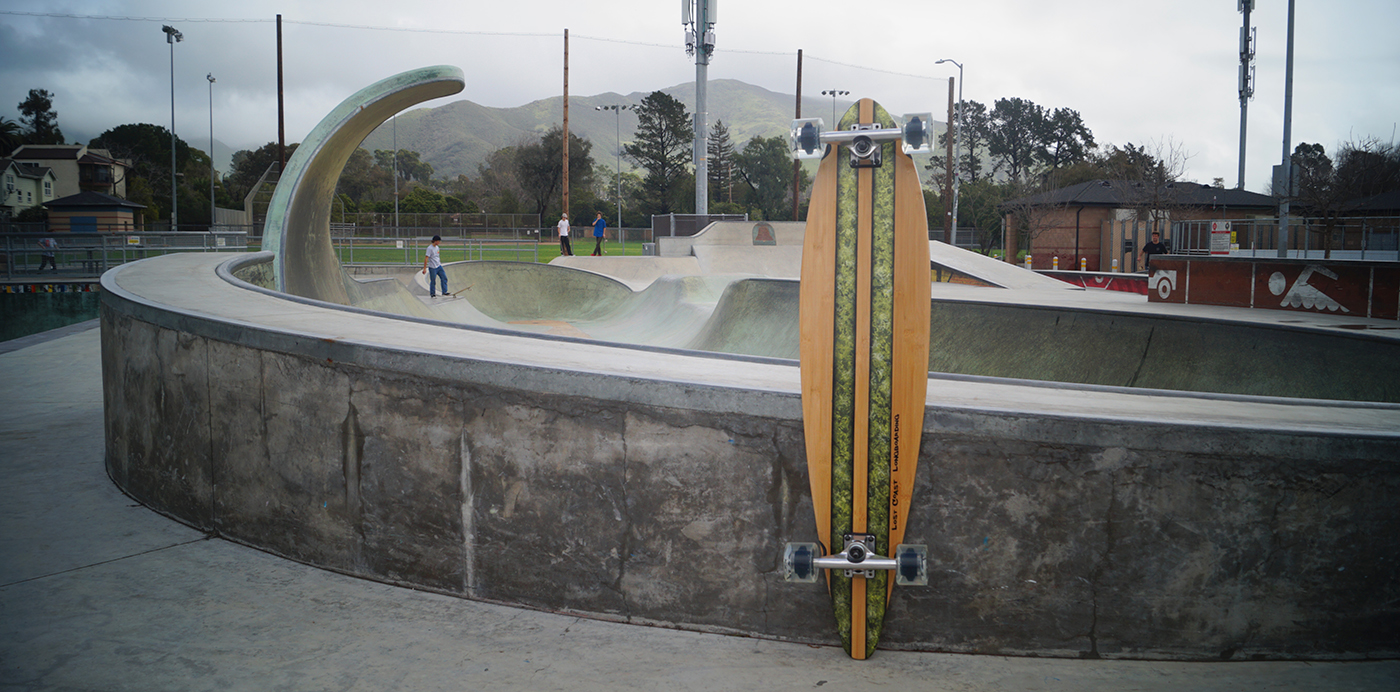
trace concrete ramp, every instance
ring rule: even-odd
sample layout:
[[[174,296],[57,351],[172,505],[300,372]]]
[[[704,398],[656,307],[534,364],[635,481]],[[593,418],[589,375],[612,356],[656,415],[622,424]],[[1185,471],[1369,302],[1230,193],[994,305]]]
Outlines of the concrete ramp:
[[[799,358],[799,338],[798,281],[778,279],[745,279],[729,284],[712,315],[698,335],[686,347],[698,350],[792,359]]]
[[[557,257],[550,261],[550,265],[600,274],[622,282],[634,290],[643,290],[657,279],[666,275],[691,276],[705,273],[695,256],[667,257],[646,256],[642,257],[610,256],[597,257],[587,256]]]
[[[1057,291],[1084,289],[993,258],[937,241],[929,241],[930,257],[935,269],[939,267],[983,281],[996,287],[1014,289],[1037,289]]]
[[[704,274],[744,274],[762,277],[793,279],[800,278],[802,249],[800,245],[784,246],[756,246],[696,245],[691,249]]]

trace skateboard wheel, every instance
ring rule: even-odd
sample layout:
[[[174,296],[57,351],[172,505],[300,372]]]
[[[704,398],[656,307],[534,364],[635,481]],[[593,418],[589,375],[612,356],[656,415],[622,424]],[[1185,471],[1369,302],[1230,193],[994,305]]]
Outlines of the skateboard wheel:
[[[821,118],[795,119],[790,127],[789,145],[792,155],[797,159],[807,159],[820,158],[824,155],[826,147],[820,140],[820,136],[824,128],[824,122]]]
[[[786,543],[783,556],[784,578],[787,582],[812,583],[817,581],[818,575],[814,564],[817,556],[818,546],[814,543]]]
[[[910,545],[900,544],[895,551],[897,567],[895,576],[896,584],[903,586],[923,586],[928,584],[927,561],[927,547],[922,545]]]
[[[931,154],[933,145],[933,119],[931,113],[905,114],[900,121],[902,133],[902,150],[906,155],[921,154]]]

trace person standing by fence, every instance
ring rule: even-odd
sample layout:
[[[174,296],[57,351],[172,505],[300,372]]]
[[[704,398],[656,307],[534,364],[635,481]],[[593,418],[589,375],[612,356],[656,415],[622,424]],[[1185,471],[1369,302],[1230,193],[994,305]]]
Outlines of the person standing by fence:
[[[41,250],[41,263],[39,268],[36,273],[42,272],[46,266],[52,267],[54,273],[57,273],[56,262],[56,252],[58,245],[54,239],[45,237],[36,242]]]
[[[563,213],[557,227],[559,238],[561,256],[573,256],[569,235],[570,229],[567,213]]]
[[[440,279],[443,297],[448,296],[447,277],[440,260],[440,242],[442,238],[438,235],[434,235],[430,245],[426,250],[425,255],[423,272],[428,275],[428,281],[430,292],[430,298],[436,297],[435,290],[435,279]]]
[[[607,224],[600,211],[596,212],[597,216],[593,226],[593,234],[595,238],[595,247],[591,255],[594,256],[602,256],[601,243],[603,242],[605,231]]]

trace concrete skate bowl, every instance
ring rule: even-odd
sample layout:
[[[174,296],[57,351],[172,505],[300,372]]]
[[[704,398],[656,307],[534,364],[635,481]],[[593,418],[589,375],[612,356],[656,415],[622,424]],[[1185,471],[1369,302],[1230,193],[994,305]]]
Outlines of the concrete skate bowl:
[[[795,282],[706,276],[658,280],[652,294],[569,269],[452,265],[448,277],[460,299],[433,304],[411,271],[361,283],[332,265],[304,291],[276,292],[279,255],[172,255],[124,265],[103,276],[102,341],[106,469],[116,484],[138,501],[203,531],[329,570],[450,595],[617,621],[838,645],[824,589],[785,584],[778,565],[783,542],[814,540],[796,361],[769,354],[745,354],[756,341],[776,354],[790,324]],[[1179,659],[1393,657],[1400,653],[1400,593],[1393,562],[1399,552],[1400,412],[1392,403],[1191,392],[934,373],[929,380],[919,469],[906,539],[930,546],[932,583],[894,594],[882,646],[898,649],[1028,655]],[[292,224],[281,243],[320,254]],[[1003,323],[974,312],[954,319]],[[1048,322],[1079,321],[1067,308]]]

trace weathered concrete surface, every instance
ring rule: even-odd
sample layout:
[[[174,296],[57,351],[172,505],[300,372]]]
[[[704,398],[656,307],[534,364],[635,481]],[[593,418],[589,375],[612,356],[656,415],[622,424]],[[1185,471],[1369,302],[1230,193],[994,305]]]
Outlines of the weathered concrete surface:
[[[831,644],[831,614],[821,589],[784,584],[776,574],[780,544],[812,537],[795,366],[487,332],[329,309],[238,288],[213,276],[210,258],[173,256],[121,267],[104,277],[103,348],[109,474],[133,496],[187,522],[291,558],[365,577],[464,596],[640,623]],[[893,648],[1040,655],[1206,659],[1374,657],[1400,655],[1394,558],[1399,553],[1400,407],[1141,393],[935,378],[930,384],[920,469],[908,540],[928,543],[936,564],[932,586],[895,594],[886,639]]]

